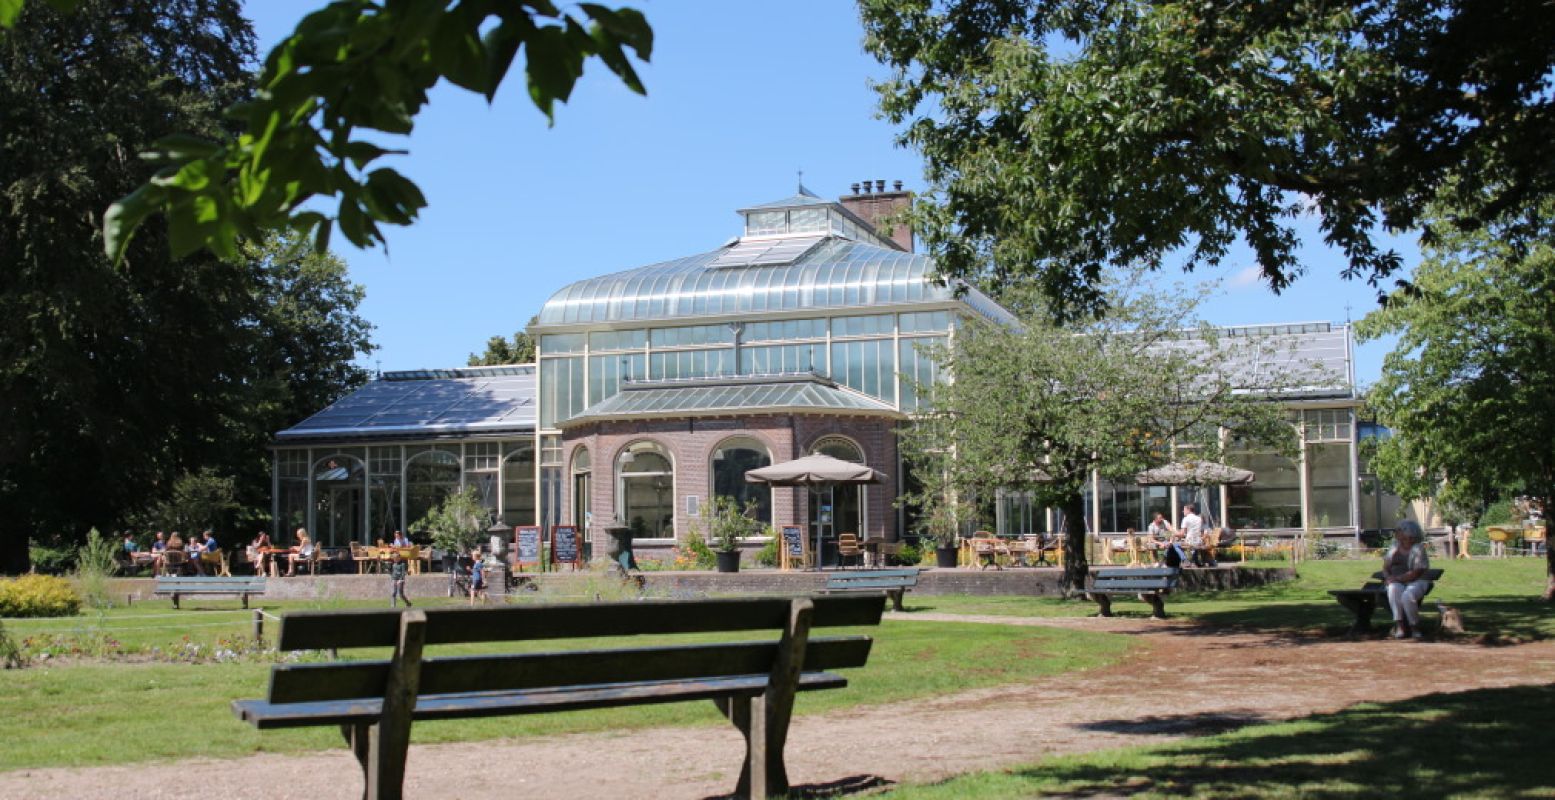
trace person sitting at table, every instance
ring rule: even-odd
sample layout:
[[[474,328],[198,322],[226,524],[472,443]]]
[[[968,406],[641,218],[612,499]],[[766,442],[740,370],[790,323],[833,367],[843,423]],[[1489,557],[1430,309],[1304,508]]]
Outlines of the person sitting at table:
[[[197,575],[204,575],[204,570],[202,562],[202,556],[204,549],[202,542],[199,536],[192,536],[184,549],[187,556],[188,562],[193,568]]]
[[[398,548],[407,547],[411,546],[411,542],[401,531],[397,530],[393,534],[392,546]]]
[[[1418,639],[1424,638],[1420,626],[1419,603],[1431,587],[1431,581],[1424,578],[1430,567],[1422,530],[1414,520],[1402,520],[1397,523],[1395,543],[1384,555],[1382,572],[1394,621],[1393,639],[1412,637]]]
[[[123,536],[122,550],[129,559],[133,560],[133,555],[139,551],[139,547],[134,538],[134,534],[126,532]]]
[[[270,554],[266,551],[272,548],[271,540],[266,532],[260,530],[255,538],[247,548],[247,556],[249,561],[254,567],[255,575],[266,575],[266,568],[271,558]]]
[[[313,559],[315,546],[305,528],[298,528],[295,535],[298,542],[290,548],[288,559],[288,577],[295,576],[298,562],[306,563]]]
[[[166,551],[167,545],[163,532],[159,531],[154,534],[154,539],[150,547],[150,561],[154,572],[160,570],[163,553]]]
[[[203,534],[203,539],[201,543],[201,562],[212,564],[214,569],[219,571],[221,560],[222,550],[212,531],[207,529]]]

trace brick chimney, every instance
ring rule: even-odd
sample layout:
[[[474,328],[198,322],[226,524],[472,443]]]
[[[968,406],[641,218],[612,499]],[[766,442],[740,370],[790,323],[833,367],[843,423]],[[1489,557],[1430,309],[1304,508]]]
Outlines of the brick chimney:
[[[884,180],[866,180],[849,186],[853,193],[839,198],[843,207],[872,225],[880,235],[891,240],[903,251],[913,252],[914,242],[912,230],[900,224],[893,229],[883,226],[880,221],[908,207],[913,193],[903,190],[903,181],[894,181],[892,191],[886,191]]]

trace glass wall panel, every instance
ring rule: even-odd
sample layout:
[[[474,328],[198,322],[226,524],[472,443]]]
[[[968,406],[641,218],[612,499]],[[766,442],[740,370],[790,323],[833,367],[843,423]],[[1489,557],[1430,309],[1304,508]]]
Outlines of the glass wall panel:
[[[831,378],[849,387],[891,403],[896,401],[896,370],[894,341],[888,339],[843,342],[832,344],[829,372]]]
[[[1230,505],[1228,516],[1230,524],[1237,528],[1301,528],[1301,522],[1299,465],[1292,459],[1272,453],[1256,453],[1234,450],[1228,459],[1231,464],[1254,471],[1257,477],[1253,485],[1228,487]]]
[[[433,449],[420,452],[409,458],[406,463],[406,501],[409,526],[415,528],[432,508],[439,504],[445,497],[459,489],[460,475],[460,464],[457,454],[443,449]]]
[[[827,230],[827,214],[824,208],[814,207],[810,208],[797,208],[789,211],[789,232],[796,233]]]
[[[786,212],[782,210],[774,211],[754,211],[746,214],[746,228],[745,232],[747,236],[787,232],[787,221]]]
[[[327,457],[316,463],[314,471],[314,500],[315,504],[314,529],[310,530],[316,541],[326,546],[343,546],[352,541],[359,541],[365,530],[365,465],[358,459],[344,455]]]
[[[566,419],[584,410],[584,366],[582,357],[566,358],[541,358],[539,385],[541,413],[539,425],[542,429],[553,428],[558,421]]]
[[[652,347],[656,349],[662,348],[727,344],[733,342],[733,331],[728,325],[718,324],[654,329],[650,333]]]
[[[899,332],[903,334],[916,333],[944,333],[950,329],[950,313],[945,311],[923,312],[906,313],[899,315]]]
[[[641,353],[631,353],[601,356],[590,356],[589,363],[588,402],[591,406],[618,393],[622,379],[633,380],[641,380],[647,378],[646,357]]]
[[[1013,536],[1044,532],[1045,518],[1042,509],[1034,503],[1030,494],[1021,492],[1004,492],[998,496],[997,533],[1002,536]]]
[[[1307,444],[1307,460],[1309,495],[1308,519],[1314,528],[1342,527],[1351,525],[1351,488],[1354,482],[1351,474],[1350,447],[1347,442]]]
[[[1303,411],[1302,417],[1305,427],[1305,440],[1309,442],[1328,441],[1349,441],[1351,437],[1351,409],[1316,409]]]
[[[399,445],[372,447],[370,451],[369,516],[371,528],[368,533],[368,541],[374,541],[378,539],[391,540],[395,531],[404,529],[400,518],[402,487],[400,479],[401,460]]]
[[[936,362],[925,353],[926,348],[947,342],[945,337],[916,337],[909,339],[902,339],[899,343],[899,365],[901,389],[901,408],[905,411],[912,411],[928,403],[929,398],[919,398],[918,385],[929,386],[939,380],[939,372]]]
[[[742,347],[740,353],[740,373],[746,375],[817,371],[824,372],[825,349],[823,344],[794,344],[756,347]]]
[[[647,345],[647,331],[642,329],[633,330],[605,331],[594,332],[589,334],[589,346],[591,351],[640,350]]]
[[[1122,532],[1130,528],[1141,530],[1145,527],[1144,512],[1144,497],[1141,487],[1132,484],[1111,482],[1104,479],[1101,483],[1101,510],[1099,531],[1104,532]]]
[[[872,335],[889,335],[894,333],[895,320],[893,314],[847,317],[840,317],[832,319],[832,336],[837,337]]]
[[[767,524],[771,524],[771,486],[765,483],[755,484],[746,482],[745,474],[748,470],[771,466],[771,457],[763,444],[754,438],[738,437],[723,441],[713,453],[711,471],[713,478],[712,494],[716,497],[731,497],[743,511],[751,500],[756,504],[755,518]]]
[[[542,335],[540,339],[540,351],[546,355],[551,355],[571,353],[582,353],[585,348],[585,334],[575,333],[573,334],[550,334]]]
[[[826,319],[796,319],[765,322],[754,322],[746,324],[741,340],[748,343],[768,341],[782,341],[808,339],[824,339],[826,335]]]
[[[502,467],[503,494],[502,523],[509,526],[536,524],[535,511],[535,465],[533,444],[527,444],[512,452],[504,459]]]
[[[702,377],[734,374],[734,352],[732,348],[718,348],[720,349],[665,352],[653,352],[649,360],[649,376],[654,380]]]
[[[279,488],[280,493],[278,504],[279,516],[275,541],[292,543],[295,530],[307,526],[308,492],[308,481],[305,476],[300,478],[281,478]]]

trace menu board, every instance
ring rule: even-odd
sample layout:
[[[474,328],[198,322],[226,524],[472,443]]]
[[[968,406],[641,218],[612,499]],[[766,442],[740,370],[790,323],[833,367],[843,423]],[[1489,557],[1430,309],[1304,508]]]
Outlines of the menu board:
[[[807,550],[803,527],[796,525],[787,525],[780,528],[781,542],[781,568],[788,569],[806,565],[806,554]]]
[[[582,555],[578,531],[575,525],[556,525],[552,527],[551,546],[551,562],[555,564],[571,564],[575,569],[582,564]]]
[[[527,565],[540,565],[542,558],[542,529],[538,526],[520,526],[516,527],[515,541],[516,557],[515,564],[521,568]]]

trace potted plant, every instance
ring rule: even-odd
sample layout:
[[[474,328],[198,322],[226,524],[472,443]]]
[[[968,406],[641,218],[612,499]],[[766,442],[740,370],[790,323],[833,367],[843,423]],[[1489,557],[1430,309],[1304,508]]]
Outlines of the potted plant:
[[[749,502],[743,510],[732,497],[720,496],[714,498],[706,510],[707,515],[708,543],[714,551],[717,571],[731,573],[738,571],[740,560],[739,544],[742,538],[756,534],[761,524],[752,518],[755,511],[755,501]]]
[[[942,568],[953,568],[957,566],[958,549],[956,540],[958,521],[954,504],[943,500],[930,503],[924,518],[925,532],[925,540],[934,543],[936,558],[936,566]]]
[[[492,510],[482,505],[474,487],[468,487],[464,490],[447,495],[442,502],[430,510],[414,527],[430,534],[433,546],[443,553],[445,569],[449,571],[451,581],[455,578],[460,560],[473,549],[491,523],[494,516]]]

